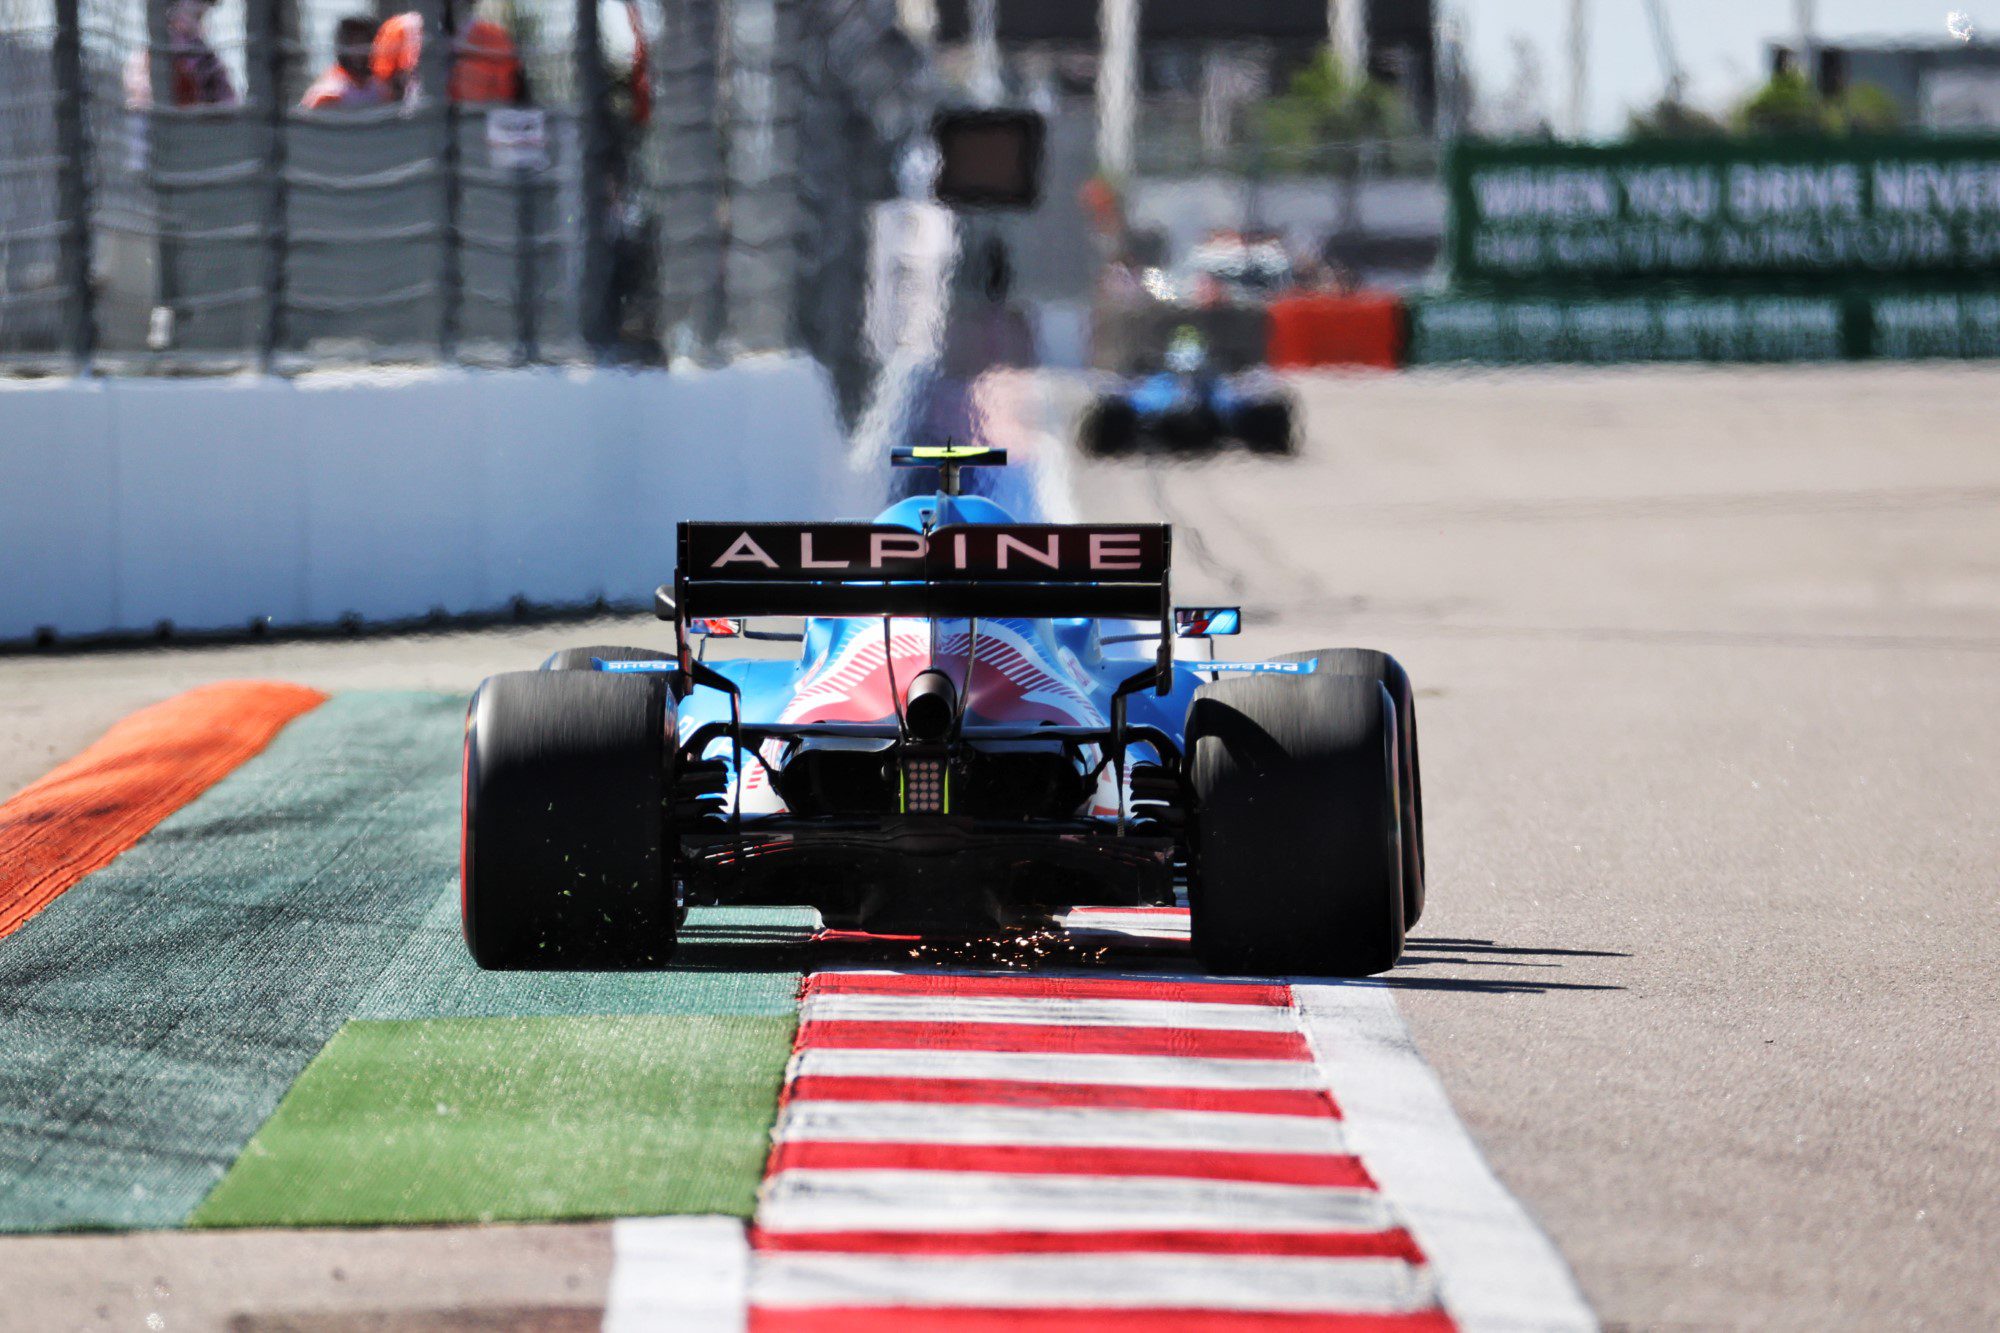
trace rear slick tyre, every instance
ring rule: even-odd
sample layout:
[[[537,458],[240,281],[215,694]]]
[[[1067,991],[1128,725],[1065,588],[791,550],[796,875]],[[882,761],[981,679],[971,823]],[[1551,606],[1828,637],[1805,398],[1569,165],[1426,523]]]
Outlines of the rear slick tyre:
[[[1078,434],[1085,454],[1098,457],[1117,457],[1132,453],[1138,444],[1139,428],[1137,414],[1128,403],[1116,398],[1106,397],[1096,401],[1085,414]]]
[[[1370,677],[1316,674],[1223,680],[1200,687],[1191,706],[1187,734],[1195,808],[1191,832],[1190,882],[1192,943],[1197,958],[1212,973],[1256,975],[1366,976],[1390,969],[1400,958],[1404,936],[1400,787],[1395,705],[1386,687]]]
[[[1255,402],[1241,409],[1238,415],[1237,434],[1249,450],[1255,453],[1273,455],[1286,455],[1295,452],[1295,442],[1292,410],[1289,403],[1281,400]]]
[[[501,674],[483,682],[470,703],[464,751],[461,879],[463,926],[468,947],[479,966],[490,969],[644,969],[664,966],[673,952],[677,921],[665,858],[666,735],[671,734],[672,712],[663,677],[574,671],[536,671]]]
[[[1365,676],[1380,680],[1389,691],[1396,710],[1403,809],[1405,932],[1416,927],[1424,911],[1427,879],[1420,764],[1414,691],[1408,674],[1395,658],[1377,649],[1345,648],[1279,655],[1276,660],[1317,660],[1319,674]]]

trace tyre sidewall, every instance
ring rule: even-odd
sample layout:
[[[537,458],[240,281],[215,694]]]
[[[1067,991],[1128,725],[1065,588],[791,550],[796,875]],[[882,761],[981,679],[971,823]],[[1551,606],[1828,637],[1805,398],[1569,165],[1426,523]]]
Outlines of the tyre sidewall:
[[[468,712],[462,784],[461,907],[466,940],[476,962],[487,968],[636,968],[662,965],[672,952],[674,929],[664,813],[673,707],[662,677],[538,670],[491,677],[475,693]]]
[[[1290,661],[1316,660],[1316,674],[1364,676],[1380,680],[1389,691],[1396,707],[1400,770],[1403,802],[1405,929],[1413,928],[1422,916],[1426,899],[1427,874],[1422,799],[1420,755],[1414,691],[1406,670],[1393,656],[1380,650],[1355,648],[1327,649],[1281,654],[1271,660]]]
[[[1188,742],[1197,806],[1191,830],[1192,930],[1196,954],[1211,970],[1266,975],[1367,975],[1392,967],[1401,953],[1404,926],[1398,746],[1393,701],[1381,682],[1359,676],[1237,678],[1201,687],[1190,710]]]

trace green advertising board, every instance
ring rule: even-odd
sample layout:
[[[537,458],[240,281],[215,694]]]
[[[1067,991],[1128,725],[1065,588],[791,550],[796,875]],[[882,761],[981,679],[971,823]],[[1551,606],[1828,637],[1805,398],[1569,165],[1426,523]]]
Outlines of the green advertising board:
[[[1963,293],[1917,292],[1870,294],[1866,309],[1872,355],[1888,358],[2000,358],[2000,292],[1976,291]]]
[[[1607,146],[1460,142],[1446,164],[1452,285],[1502,291],[1674,281],[1701,288],[1882,279],[1993,277],[2000,274],[2000,136],[1650,142]]]
[[[1648,293],[1433,293],[1414,296],[1408,303],[1408,361],[1412,365],[1653,362],[1666,361],[1769,362],[1851,359],[2000,358],[2000,287],[1956,291],[1864,286],[1809,294],[1760,292],[1712,293],[1662,290]]]
[[[1408,359],[1415,366],[1462,362],[1494,364],[1686,361],[1749,362],[1836,360],[1855,352],[1855,332],[1849,303],[1834,297],[1673,295],[1617,297],[1431,295],[1413,299],[1408,306]]]

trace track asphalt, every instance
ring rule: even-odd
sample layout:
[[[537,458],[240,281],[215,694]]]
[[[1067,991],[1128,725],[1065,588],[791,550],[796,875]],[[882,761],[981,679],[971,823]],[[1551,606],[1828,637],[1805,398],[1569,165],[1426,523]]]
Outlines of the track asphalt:
[[[1308,444],[1299,460],[1084,465],[1074,485],[1086,518],[1164,517],[1181,527],[1179,596],[1245,603],[1243,655],[1355,641],[1390,647],[1410,666],[1423,698],[1433,904],[1405,963],[1382,988],[1338,988],[1299,1007],[1390,993],[1499,1177],[1548,1229],[1606,1323],[1634,1327],[1988,1327],[2000,1322],[2000,1137],[1993,1130],[2000,824],[2000,454],[1992,449],[1993,370],[1847,368],[1326,379],[1306,384]],[[137,708],[225,676],[279,678],[335,693],[269,747],[0,945],[0,991],[21,1004],[0,1020],[0,1194],[7,1227],[178,1225],[258,1138],[312,1132],[310,1104],[289,1129],[279,1103],[317,1056],[384,1039],[404,1020],[777,1018],[789,1023],[803,963],[781,940],[796,923],[717,920],[687,977],[698,1004],[621,977],[555,987],[481,976],[462,963],[450,894],[458,697],[479,674],[531,664],[561,643],[649,639],[650,623],[0,659],[0,789],[26,785]],[[285,1232],[242,1230],[0,1238],[1,1327],[129,1326],[155,1312],[173,1327],[327,1327],[333,1311],[392,1327],[594,1327],[606,1309],[640,1311],[715,1240],[693,1224],[654,1231],[596,1225]],[[1394,1088],[1431,1077],[1418,1066],[1348,1068],[1338,1047],[1323,1057],[1350,1117],[1380,1096],[1367,1167],[1405,1208],[1425,1208],[1427,1145],[1397,1144]],[[1449,1273],[1499,1251],[1449,1240],[1432,1257]],[[368,1108],[449,1136],[412,1102]],[[427,1067],[447,1087],[453,1061],[440,1049]],[[1055,418],[1081,400],[1057,385]],[[174,1149],[139,1164],[134,1143]]]

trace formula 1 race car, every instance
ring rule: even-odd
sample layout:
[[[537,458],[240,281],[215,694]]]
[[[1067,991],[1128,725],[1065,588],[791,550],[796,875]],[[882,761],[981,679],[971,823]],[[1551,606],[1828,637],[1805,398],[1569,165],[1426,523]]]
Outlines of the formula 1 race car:
[[[1188,903],[1195,954],[1212,971],[1243,974],[1365,975],[1393,966],[1424,903],[1422,820],[1412,687],[1402,667],[1380,651],[1329,648],[1261,661],[1214,661],[1214,637],[1238,632],[1235,608],[1175,609],[1169,597],[1171,530],[1163,524],[1020,524],[992,500],[960,493],[959,467],[1003,462],[1001,451],[964,448],[898,450],[898,462],[940,468],[941,490],[897,502],[872,523],[682,523],[678,572],[656,595],[656,613],[675,626],[671,650],[591,645],[559,652],[539,670],[490,676],[473,695],[464,739],[462,893],[465,935],[474,960],[486,968],[645,968],[666,965],[690,904],[804,904],[831,927],[964,938],[1045,925],[1074,906]],[[718,639],[797,642],[790,656],[717,658],[703,651]],[[744,617],[805,617],[802,631],[752,629]],[[1208,657],[1177,658],[1179,641],[1207,641]]]
[[[1164,356],[1164,368],[1099,393],[1085,413],[1078,433],[1083,451],[1100,456],[1128,453],[1151,443],[1186,451],[1213,449],[1226,439],[1239,440],[1255,453],[1290,453],[1294,446],[1294,415],[1290,396],[1270,371],[1252,368],[1227,375],[1212,368],[1204,340],[1196,329],[1187,325],[1176,332]]]

